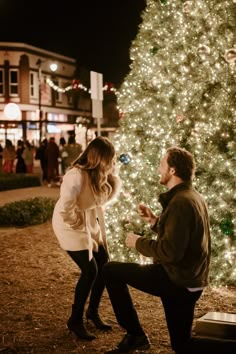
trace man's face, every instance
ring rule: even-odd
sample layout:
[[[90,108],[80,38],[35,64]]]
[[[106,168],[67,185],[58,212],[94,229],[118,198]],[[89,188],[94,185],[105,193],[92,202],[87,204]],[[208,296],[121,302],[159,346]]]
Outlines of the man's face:
[[[171,173],[171,166],[170,168],[167,162],[167,159],[168,155],[166,154],[161,160],[158,169],[158,171],[160,175],[160,183],[166,186],[168,186],[168,184],[171,179],[173,175],[173,173]]]

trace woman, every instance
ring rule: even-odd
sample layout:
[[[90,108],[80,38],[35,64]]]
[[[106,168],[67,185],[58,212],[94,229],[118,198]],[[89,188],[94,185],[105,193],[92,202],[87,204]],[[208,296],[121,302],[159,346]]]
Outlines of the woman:
[[[5,146],[2,152],[3,164],[3,172],[8,173],[13,173],[14,162],[15,158],[15,148],[11,140],[7,139],[6,138]]]
[[[16,163],[16,167],[15,172],[18,173],[26,173],[26,167],[25,162],[22,156],[24,149],[24,142],[22,140],[18,140],[17,145],[16,154],[16,158],[17,162]]]
[[[101,275],[101,270],[103,266],[108,260],[108,252],[105,231],[105,226],[103,214],[103,207],[109,202],[117,196],[120,188],[120,178],[114,174],[115,166],[115,151],[113,146],[109,140],[103,137],[98,137],[93,139],[81,155],[76,159],[65,173],[60,189],[60,197],[55,206],[53,215],[52,224],[54,232],[57,237],[61,247],[65,250],[80,269],[80,276],[75,289],[74,302],[72,306],[72,312],[67,324],[68,329],[75,333],[80,338],[91,340],[96,337],[87,330],[83,322],[83,316],[86,302],[90,293],[89,304],[86,313],[87,319],[92,320],[96,328],[105,331],[111,329],[111,326],[103,322],[98,313],[98,309],[104,288],[104,282]]]
[[[34,155],[34,149],[33,147],[28,140],[27,140],[24,145],[24,149],[22,155],[22,156],[24,160],[26,168],[26,173],[31,174],[33,173],[33,169]]]
[[[44,185],[48,183],[47,172],[48,167],[47,166],[47,160],[45,154],[45,150],[46,152],[48,142],[46,138],[40,143],[40,145],[36,151],[35,159],[40,161],[40,165],[42,173],[42,182]]]

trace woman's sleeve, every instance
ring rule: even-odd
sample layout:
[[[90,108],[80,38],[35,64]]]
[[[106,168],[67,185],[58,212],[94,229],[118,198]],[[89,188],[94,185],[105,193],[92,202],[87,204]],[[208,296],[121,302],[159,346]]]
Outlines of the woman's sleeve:
[[[111,186],[112,187],[112,191],[106,204],[108,205],[109,204],[112,202],[113,202],[119,197],[121,190],[122,186],[122,182],[119,176],[117,175],[111,175],[111,173],[108,177],[108,182]]]
[[[71,226],[74,227],[78,224],[79,220],[78,221],[79,215],[78,211],[77,202],[81,189],[82,181],[82,177],[80,171],[75,169],[71,169],[64,175],[62,185],[61,183],[60,197],[61,209],[60,213],[65,223],[67,223]]]

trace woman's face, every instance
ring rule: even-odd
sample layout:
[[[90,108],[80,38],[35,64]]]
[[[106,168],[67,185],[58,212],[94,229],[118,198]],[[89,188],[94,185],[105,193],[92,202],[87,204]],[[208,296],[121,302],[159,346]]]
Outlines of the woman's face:
[[[111,159],[110,163],[107,164],[106,169],[106,173],[109,174],[113,174],[115,172],[116,168],[116,163],[117,165],[116,161],[117,159],[115,155],[112,160]]]
[[[110,172],[112,174],[116,174],[117,172],[117,156],[115,155],[112,160]]]

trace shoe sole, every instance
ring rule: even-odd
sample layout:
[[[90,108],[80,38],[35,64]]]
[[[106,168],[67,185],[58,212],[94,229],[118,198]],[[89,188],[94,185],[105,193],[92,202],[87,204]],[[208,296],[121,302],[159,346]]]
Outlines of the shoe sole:
[[[117,349],[113,349],[113,350],[111,349],[110,351],[106,351],[105,354],[112,354],[110,353],[115,354],[115,353],[117,354],[121,353],[130,354],[137,353],[141,354],[142,352],[147,350],[150,349],[150,344],[146,344],[148,345],[144,345],[138,348],[129,350],[128,352],[123,352],[119,351],[118,347]]]

